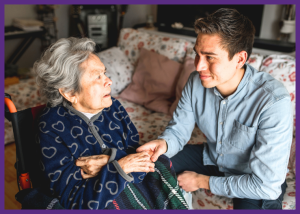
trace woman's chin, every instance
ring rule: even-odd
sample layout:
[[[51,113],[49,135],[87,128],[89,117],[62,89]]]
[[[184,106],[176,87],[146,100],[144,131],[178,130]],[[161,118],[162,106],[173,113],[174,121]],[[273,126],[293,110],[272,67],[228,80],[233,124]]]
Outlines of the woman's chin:
[[[108,97],[104,97],[105,101],[105,105],[106,103],[105,108],[106,108],[110,107],[112,104],[112,100],[110,94]]]

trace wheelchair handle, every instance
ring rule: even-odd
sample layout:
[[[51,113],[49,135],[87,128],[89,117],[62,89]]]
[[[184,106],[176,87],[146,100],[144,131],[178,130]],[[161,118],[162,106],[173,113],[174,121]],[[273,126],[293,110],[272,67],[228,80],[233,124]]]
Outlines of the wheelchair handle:
[[[17,110],[14,104],[9,98],[5,97],[4,100],[5,98],[5,104],[9,110],[10,113],[16,113],[17,111]]]

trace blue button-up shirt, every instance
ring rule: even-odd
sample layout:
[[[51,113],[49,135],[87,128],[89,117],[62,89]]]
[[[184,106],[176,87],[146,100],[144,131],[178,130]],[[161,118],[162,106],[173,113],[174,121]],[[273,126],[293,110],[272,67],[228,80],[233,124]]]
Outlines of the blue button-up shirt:
[[[181,98],[171,120],[162,135],[158,137],[166,140],[168,147],[167,156],[171,157],[178,153],[190,139],[195,123],[206,136],[208,142],[204,144],[203,161],[204,165],[217,165],[220,171],[225,173],[225,177],[210,176],[209,185],[212,193],[232,198],[266,199],[273,200],[278,198],[281,193],[281,185],[285,180],[292,139],[292,111],[290,97],[288,92],[281,82],[277,81],[266,72],[259,72],[247,63],[245,73],[236,91],[231,95],[225,98],[218,92],[217,88],[203,88],[198,72],[192,72],[183,90]]]

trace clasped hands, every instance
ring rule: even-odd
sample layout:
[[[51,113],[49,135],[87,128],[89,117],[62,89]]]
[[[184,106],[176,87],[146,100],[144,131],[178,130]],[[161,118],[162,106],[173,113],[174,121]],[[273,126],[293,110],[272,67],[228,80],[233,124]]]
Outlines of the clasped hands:
[[[130,154],[118,160],[118,162],[121,167],[126,174],[133,172],[154,172],[154,164],[151,160],[152,152],[150,151],[145,151],[137,153],[133,154]],[[102,155],[96,155],[84,157],[80,157],[77,159],[75,164],[81,168],[81,175],[83,179],[91,178],[97,176],[101,170],[103,166],[107,164],[110,157],[111,156],[100,154]]]
[[[133,172],[154,172],[154,162],[156,162],[159,156],[166,153],[168,147],[166,141],[162,139],[158,139],[149,142],[143,145],[136,149],[137,153],[128,155],[117,161],[121,167],[126,174]],[[81,157],[76,160],[76,165],[81,168],[81,174],[83,179],[94,177],[99,174],[103,166],[107,164],[110,156],[106,155],[96,155],[92,156],[86,157]],[[195,191],[200,188],[210,189],[209,184],[209,176],[198,174],[195,172],[189,171],[185,171],[177,176],[178,182],[180,187],[187,192]]]
[[[177,175],[177,177],[178,183],[181,188],[187,192],[190,192],[195,191],[200,188],[209,189],[210,189],[209,184],[209,179],[210,177],[205,175],[199,174],[195,172],[189,171],[185,171]],[[141,146],[136,150],[137,152],[150,151],[152,152],[151,160],[154,162],[157,161],[158,157],[163,154],[167,152],[168,147],[166,141],[162,139],[157,139],[159,140],[154,140],[147,143]]]

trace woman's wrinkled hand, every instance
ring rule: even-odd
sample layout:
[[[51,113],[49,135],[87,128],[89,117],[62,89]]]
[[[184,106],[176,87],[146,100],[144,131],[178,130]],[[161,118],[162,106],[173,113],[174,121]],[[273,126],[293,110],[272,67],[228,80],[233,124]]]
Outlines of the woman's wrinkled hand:
[[[96,176],[97,175],[98,175],[102,168],[104,166],[107,164],[110,157],[110,156],[101,154],[103,155],[97,155],[85,157],[79,157],[76,161],[76,166],[79,166],[81,169],[81,174],[83,179],[91,178]]]
[[[123,170],[126,174],[133,172],[154,172],[154,164],[150,159],[150,155],[146,152],[140,152],[142,153],[131,154],[126,156],[119,160],[118,161],[119,164]]]

